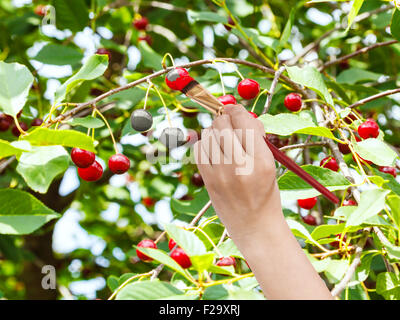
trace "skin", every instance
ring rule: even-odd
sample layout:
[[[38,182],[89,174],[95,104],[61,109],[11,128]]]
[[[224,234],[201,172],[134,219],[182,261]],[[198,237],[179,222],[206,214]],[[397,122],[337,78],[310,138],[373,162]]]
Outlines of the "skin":
[[[333,299],[328,289],[311,264],[287,225],[282,211],[280,195],[275,174],[275,165],[273,156],[263,139],[265,133],[262,123],[248,114],[247,110],[242,105],[227,105],[223,114],[217,117],[213,122],[211,127],[203,130],[201,140],[194,145],[194,152],[197,165],[217,214],[234,242],[249,264],[267,299]],[[234,159],[231,164],[219,163],[217,159],[229,159],[232,154],[243,156],[246,161],[252,161],[254,165],[250,173],[243,175],[237,175],[237,168],[244,166]],[[254,130],[254,148],[243,136],[234,129],[249,129]],[[219,133],[225,129],[225,139],[219,139]],[[231,153],[228,148],[229,144],[234,146]]]

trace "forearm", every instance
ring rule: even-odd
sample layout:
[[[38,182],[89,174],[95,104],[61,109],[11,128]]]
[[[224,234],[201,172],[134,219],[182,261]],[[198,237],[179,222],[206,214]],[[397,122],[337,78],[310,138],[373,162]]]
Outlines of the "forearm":
[[[282,214],[278,214],[272,215],[263,213],[262,216],[266,217],[264,221],[260,221],[257,229],[253,229],[252,235],[238,237],[237,239],[233,236],[234,241],[248,262],[265,295],[269,299],[333,299],[325,284],[313,267],[299,245],[288,226]]]

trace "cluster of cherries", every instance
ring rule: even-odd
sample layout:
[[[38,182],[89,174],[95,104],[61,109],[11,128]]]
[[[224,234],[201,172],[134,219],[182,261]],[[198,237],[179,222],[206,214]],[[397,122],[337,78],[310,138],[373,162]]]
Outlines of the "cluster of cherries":
[[[103,173],[103,169],[101,165],[95,158],[95,154],[87,150],[82,149],[78,148],[73,148],[71,152],[71,158],[74,163],[78,168],[78,174],[80,178],[86,181],[96,181],[101,178]],[[109,158],[108,164],[109,170],[115,174],[122,174],[128,171],[130,167],[130,161],[125,155],[117,153]]]
[[[171,238],[169,241],[168,246],[170,251],[170,257],[178,263],[181,267],[185,269],[190,268],[192,264],[190,258],[183,249],[178,246],[175,241]],[[236,266],[236,262],[235,257],[229,256],[227,257],[221,257],[216,263],[216,265],[221,267],[224,266]],[[144,239],[138,243],[137,248],[148,248],[157,249],[157,245],[153,240],[149,239]],[[149,262],[153,261],[153,259],[144,254],[138,249],[136,251],[138,258],[144,262]]]
[[[5,132],[11,129],[12,134],[17,137],[19,137],[21,133],[18,128],[15,124],[13,117],[10,116],[3,113],[4,114],[0,114],[0,132]],[[34,118],[31,123],[30,126],[40,126],[43,122],[43,120],[39,118]],[[29,127],[25,122],[19,121],[18,121],[20,128],[24,131],[28,131]],[[20,117],[22,113],[22,110],[18,113],[17,118],[21,118]]]

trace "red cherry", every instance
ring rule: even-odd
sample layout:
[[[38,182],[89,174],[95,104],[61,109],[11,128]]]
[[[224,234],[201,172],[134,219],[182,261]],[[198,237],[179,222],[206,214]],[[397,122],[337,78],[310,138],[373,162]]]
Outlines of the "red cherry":
[[[254,118],[258,118],[258,115],[256,113],[249,111],[247,112]]]
[[[111,54],[107,49],[103,48],[99,48],[98,50],[97,48],[96,54],[102,55],[106,55],[108,56],[108,60],[111,60]]]
[[[171,250],[175,247],[176,243],[172,238],[168,241],[170,242],[168,244],[169,250]]]
[[[236,261],[234,257],[230,256],[226,257],[223,257],[219,259],[216,263],[216,265],[221,267],[224,266],[236,266]]]
[[[351,153],[351,152],[350,148],[348,144],[344,144],[340,143],[338,145],[339,151],[343,154],[347,154]]]
[[[335,158],[331,156],[328,156],[321,160],[320,165],[322,167],[327,168],[333,171],[337,171],[339,170],[339,166]]]
[[[287,109],[291,111],[296,112],[300,110],[302,106],[302,100],[300,95],[296,93],[290,93],[285,97],[284,102],[284,104]]]
[[[302,218],[302,219],[306,224],[314,226],[317,225],[317,222],[315,217],[310,214],[307,215],[303,217]]]
[[[34,8],[34,13],[37,15],[44,17],[46,15],[47,11],[47,9],[45,5],[39,5]]]
[[[367,164],[372,165],[373,163],[372,161],[366,160],[362,158],[358,153],[357,156],[362,164]],[[354,157],[352,157],[355,162],[357,162],[354,155],[352,156]]]
[[[187,70],[183,68],[176,68],[172,70],[166,75],[165,81],[169,88],[170,88],[174,90],[181,90],[185,88],[193,79],[189,74]]]
[[[32,126],[41,126],[43,122],[43,120],[39,118],[36,118],[32,120],[31,125]]]
[[[138,243],[137,247],[142,248],[150,248],[157,249],[157,247],[156,243],[152,240],[148,239],[144,239]],[[153,259],[144,254],[137,249],[136,248],[136,253],[139,259],[145,262],[151,262]]]
[[[134,27],[138,30],[145,30],[147,27],[149,23],[148,19],[146,17],[142,17],[139,19],[137,19],[133,21],[133,23]]]
[[[192,264],[189,257],[185,252],[184,250],[180,248],[176,248],[176,249],[172,251],[170,257],[178,263],[181,267],[185,269],[190,267]]]
[[[153,41],[151,36],[149,35],[144,35],[146,36],[141,36],[137,39],[140,41],[146,41],[149,46],[151,46]]]
[[[148,208],[150,208],[154,206],[156,202],[156,200],[150,197],[145,197],[142,199],[142,203]]]
[[[366,139],[371,138],[375,138],[379,136],[379,127],[377,123],[372,119],[368,119],[368,120],[361,124],[358,128],[358,133],[361,138]]]
[[[16,125],[14,124],[12,128],[12,134],[17,137],[19,137],[21,133]],[[27,131],[28,130],[28,126],[23,122],[19,122],[19,125],[23,131]]]
[[[254,80],[250,79],[243,79],[239,84],[237,88],[239,94],[242,98],[247,100],[252,99],[256,97],[260,91],[260,86],[258,82]]]
[[[192,184],[195,186],[200,187],[204,186],[204,182],[200,174],[198,173],[194,173],[191,179]]]
[[[77,148],[73,148],[71,152],[71,158],[75,165],[80,168],[87,168],[93,164],[95,160],[95,154],[92,152],[83,149]]]
[[[236,104],[237,104],[237,100],[236,99],[233,95],[229,94],[225,95],[224,95],[217,98],[223,105]]]
[[[129,158],[122,154],[115,154],[109,158],[108,164],[109,168],[113,173],[118,174],[122,174],[126,172],[130,167],[130,162]]]
[[[313,208],[317,202],[317,197],[312,197],[314,198],[300,199],[297,200],[298,204],[301,208],[309,210]]]
[[[348,200],[344,200],[342,206],[357,206],[357,204],[354,200],[350,199]]]
[[[228,31],[229,31],[233,28],[230,26],[234,26],[235,24],[232,18],[230,16],[228,19],[228,24],[224,24],[225,29]]]
[[[195,199],[191,196],[186,194],[187,195],[185,195],[180,198],[179,199],[179,200],[184,201],[189,201]]]
[[[340,246],[340,241],[339,241],[341,238],[341,234],[337,234],[336,237],[337,240],[338,238],[338,241],[334,241],[330,243],[330,245],[336,248],[339,248]],[[343,247],[343,243],[346,242],[347,238],[346,234],[345,236],[344,234],[342,245]]]
[[[86,181],[96,181],[100,179],[103,173],[103,169],[99,162],[95,161],[94,160],[93,164],[86,168],[79,168],[78,166],[78,173],[80,177],[81,178]]]
[[[384,173],[391,174],[395,179],[397,175],[396,170],[394,167],[386,166],[382,166],[378,168],[379,171]]]

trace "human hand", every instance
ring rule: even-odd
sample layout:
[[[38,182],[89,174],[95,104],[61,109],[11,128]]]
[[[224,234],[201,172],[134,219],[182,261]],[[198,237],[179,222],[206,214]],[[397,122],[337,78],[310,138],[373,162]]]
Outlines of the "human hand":
[[[219,217],[227,228],[231,237],[238,238],[250,236],[263,225],[269,224],[273,220],[282,217],[282,212],[278,187],[276,182],[274,158],[264,140],[265,131],[261,122],[251,116],[242,105],[226,105],[224,113],[214,120],[211,127],[203,130],[201,140],[196,143],[194,147],[196,161],[213,205]]]

